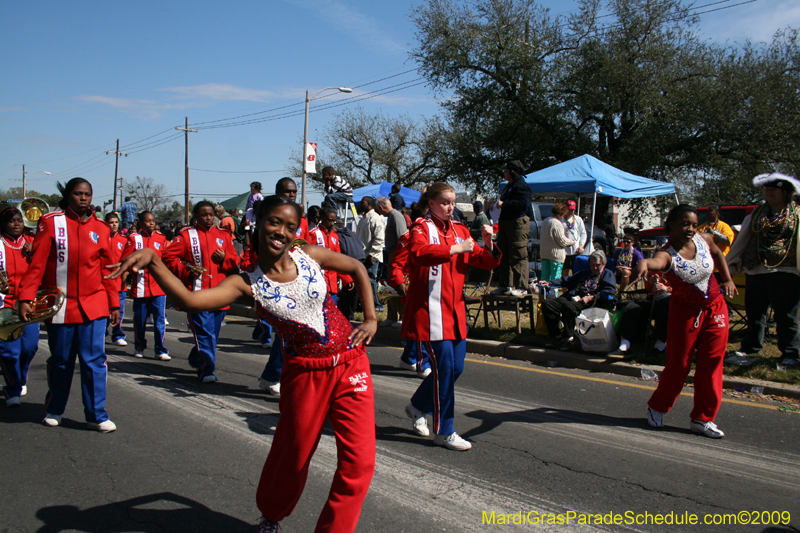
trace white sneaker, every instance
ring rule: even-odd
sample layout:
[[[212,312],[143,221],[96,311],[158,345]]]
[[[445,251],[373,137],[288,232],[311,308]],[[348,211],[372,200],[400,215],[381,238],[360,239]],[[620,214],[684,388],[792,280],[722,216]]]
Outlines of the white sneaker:
[[[128,344],[126,340],[124,339],[116,339],[118,340],[114,340],[112,344],[118,346],[127,346]]]
[[[21,395],[19,396],[23,396],[27,395],[27,385],[23,385],[22,388]]]
[[[415,433],[420,436],[426,437],[430,435],[427,425],[426,415],[414,407],[410,402],[405,408],[405,413],[412,421],[412,428]]]
[[[280,382],[270,382],[262,378],[261,378],[259,382],[259,387],[274,396],[280,397]]]
[[[431,374],[431,368],[429,367],[421,371],[417,372],[417,376],[422,379],[426,378],[427,376]]]
[[[648,407],[647,410],[647,420],[649,425],[653,427],[660,428],[664,426],[663,417],[665,413],[660,412]]]
[[[166,317],[165,315],[164,319],[165,325],[170,325],[170,324],[167,318]]]
[[[162,354],[155,354],[154,358],[157,360],[164,361],[169,361],[172,359],[170,355],[165,353],[160,353]]]
[[[397,321],[390,327],[397,329],[401,329],[402,327],[402,321]]]
[[[142,358],[144,357],[142,353],[135,353],[134,356],[136,358]]]
[[[20,396],[16,396],[14,397],[7,398],[5,403],[6,407],[16,407],[20,405]]]
[[[465,451],[471,449],[471,443],[462,438],[455,432],[449,435],[443,435],[437,434],[434,438],[434,444],[445,447],[451,450],[460,451]]]
[[[512,296],[519,297],[524,296],[528,294],[526,290],[520,289],[512,289],[508,294]]]
[[[740,351],[734,351],[734,355],[738,357],[747,357],[748,355],[746,352],[742,351],[738,350]]]
[[[262,344],[262,348],[267,349],[271,349],[271,348],[273,344],[271,340],[263,343]]]
[[[401,359],[400,359],[398,364],[399,368],[415,372],[417,371],[417,364],[413,364],[407,363]]]
[[[711,438],[722,438],[725,434],[718,428],[714,422],[708,421],[691,420],[690,425],[690,430],[697,433],[701,433]]]
[[[379,327],[390,327],[394,325],[396,321],[389,319],[388,319],[379,323]]]
[[[214,383],[219,381],[219,379],[213,374],[205,376],[201,379],[202,383]]]
[[[55,427],[61,425],[61,416],[48,413],[43,420],[43,424],[50,427]]]
[[[91,429],[98,431],[102,433],[109,433],[115,431],[117,428],[114,422],[110,420],[105,421],[100,423],[86,423],[90,430]]]

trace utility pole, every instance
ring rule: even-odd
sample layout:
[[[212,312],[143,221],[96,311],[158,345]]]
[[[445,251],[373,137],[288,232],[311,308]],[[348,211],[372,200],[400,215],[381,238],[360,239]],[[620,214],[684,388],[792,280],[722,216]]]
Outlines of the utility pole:
[[[22,164],[22,200],[24,200],[26,195],[26,179],[25,164]]]
[[[116,141],[116,150],[112,152],[113,151],[105,151],[106,154],[114,153],[116,156],[115,168],[114,185],[114,197],[113,210],[116,211],[117,207],[116,199],[116,195],[118,174],[118,167],[119,155],[123,155],[127,157],[129,153],[124,153],[119,151],[119,138]]]
[[[200,130],[194,129],[189,129],[188,124],[188,117],[185,117],[185,128],[176,127],[175,130],[182,131],[185,133],[185,222],[188,226],[190,220],[189,205],[189,170],[188,149],[189,145],[188,140],[188,133],[193,132],[197,132]]]
[[[122,204],[124,197],[123,190],[124,192],[123,179],[121,175],[119,178],[119,195],[120,205]],[[114,194],[114,202],[116,205],[116,200],[117,192],[115,189]]]
[[[22,164],[22,199],[23,201],[26,197],[27,188],[26,187],[27,183],[26,178],[28,173],[42,173],[50,176],[51,173],[47,171],[34,171],[26,172],[25,168],[25,164]]]

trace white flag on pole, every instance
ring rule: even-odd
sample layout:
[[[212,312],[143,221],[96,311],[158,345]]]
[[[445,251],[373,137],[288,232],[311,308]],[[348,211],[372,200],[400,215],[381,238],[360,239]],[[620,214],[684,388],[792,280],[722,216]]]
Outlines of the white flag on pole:
[[[305,171],[308,174],[316,174],[316,159],[317,143],[310,143],[306,143],[304,155],[304,159]]]

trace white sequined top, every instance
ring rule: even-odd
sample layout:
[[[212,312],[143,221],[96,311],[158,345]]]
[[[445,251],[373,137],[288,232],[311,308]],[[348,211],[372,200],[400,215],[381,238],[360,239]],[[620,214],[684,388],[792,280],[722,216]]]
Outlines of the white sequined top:
[[[671,246],[663,250],[671,255],[671,264],[666,277],[672,289],[673,297],[687,304],[705,306],[721,295],[718,284],[713,276],[715,264],[705,239],[697,232],[692,239],[696,247],[695,257],[691,259],[685,259]]]

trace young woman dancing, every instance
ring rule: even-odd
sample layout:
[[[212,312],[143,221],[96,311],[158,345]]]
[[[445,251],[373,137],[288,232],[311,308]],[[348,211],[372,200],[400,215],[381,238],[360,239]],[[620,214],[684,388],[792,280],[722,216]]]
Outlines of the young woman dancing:
[[[136,272],[146,267],[166,292],[183,308],[196,312],[224,307],[245,294],[255,299],[258,314],[275,327],[283,340],[285,360],[281,375],[280,417],[271,448],[262,472],[256,498],[263,516],[259,532],[277,531],[278,523],[292,513],[303,491],[311,458],[319,441],[326,418],[330,418],[337,444],[338,462],[328,500],[317,522],[316,531],[350,532],[355,529],[374,470],[375,454],[374,401],[370,368],[364,345],[370,341],[378,327],[369,278],[361,262],[318,246],[292,247],[302,215],[299,206],[286,198],[271,195],[263,201],[259,209],[254,243],[257,262],[249,272],[229,277],[213,289],[191,292],[166,268],[153,250],[140,250],[128,257],[110,277],[115,277],[128,270]],[[337,308],[328,294],[323,270],[333,270],[353,277],[363,305],[365,322],[354,329]]]
[[[451,220],[455,205],[456,195],[453,186],[439,182],[429,187],[420,201],[429,204],[429,215],[412,226],[409,248],[409,286],[414,287],[407,296],[401,337],[412,342],[425,342],[433,372],[425,378],[405,408],[406,415],[411,418],[413,431],[420,436],[430,435],[425,414],[433,415],[434,426],[434,443],[452,450],[464,451],[471,448],[471,444],[454,431],[454,385],[464,368],[467,327],[463,288],[466,271],[469,265],[490,270],[500,265],[500,253],[492,241],[493,231],[491,226],[485,225],[482,229],[485,246],[481,247],[472,240],[468,226]]]
[[[632,279],[637,280],[649,271],[666,271],[666,278],[672,290],[669,312],[665,367],[656,390],[648,401],[647,422],[654,427],[663,427],[663,415],[670,411],[681,392],[690,370],[694,353],[697,352],[694,386],[694,408],[691,413],[690,430],[714,438],[720,438],[725,435],[716,425],[714,421],[721,405],[722,391],[723,362],[729,334],[727,307],[723,295],[731,296],[738,293],[732,281],[724,255],[714,243],[711,235],[697,233],[698,220],[696,209],[689,205],[678,205],[669,212],[665,225],[669,233],[668,243],[650,259],[641,259],[634,268]],[[720,287],[713,274],[715,268],[719,269],[723,282]]]

